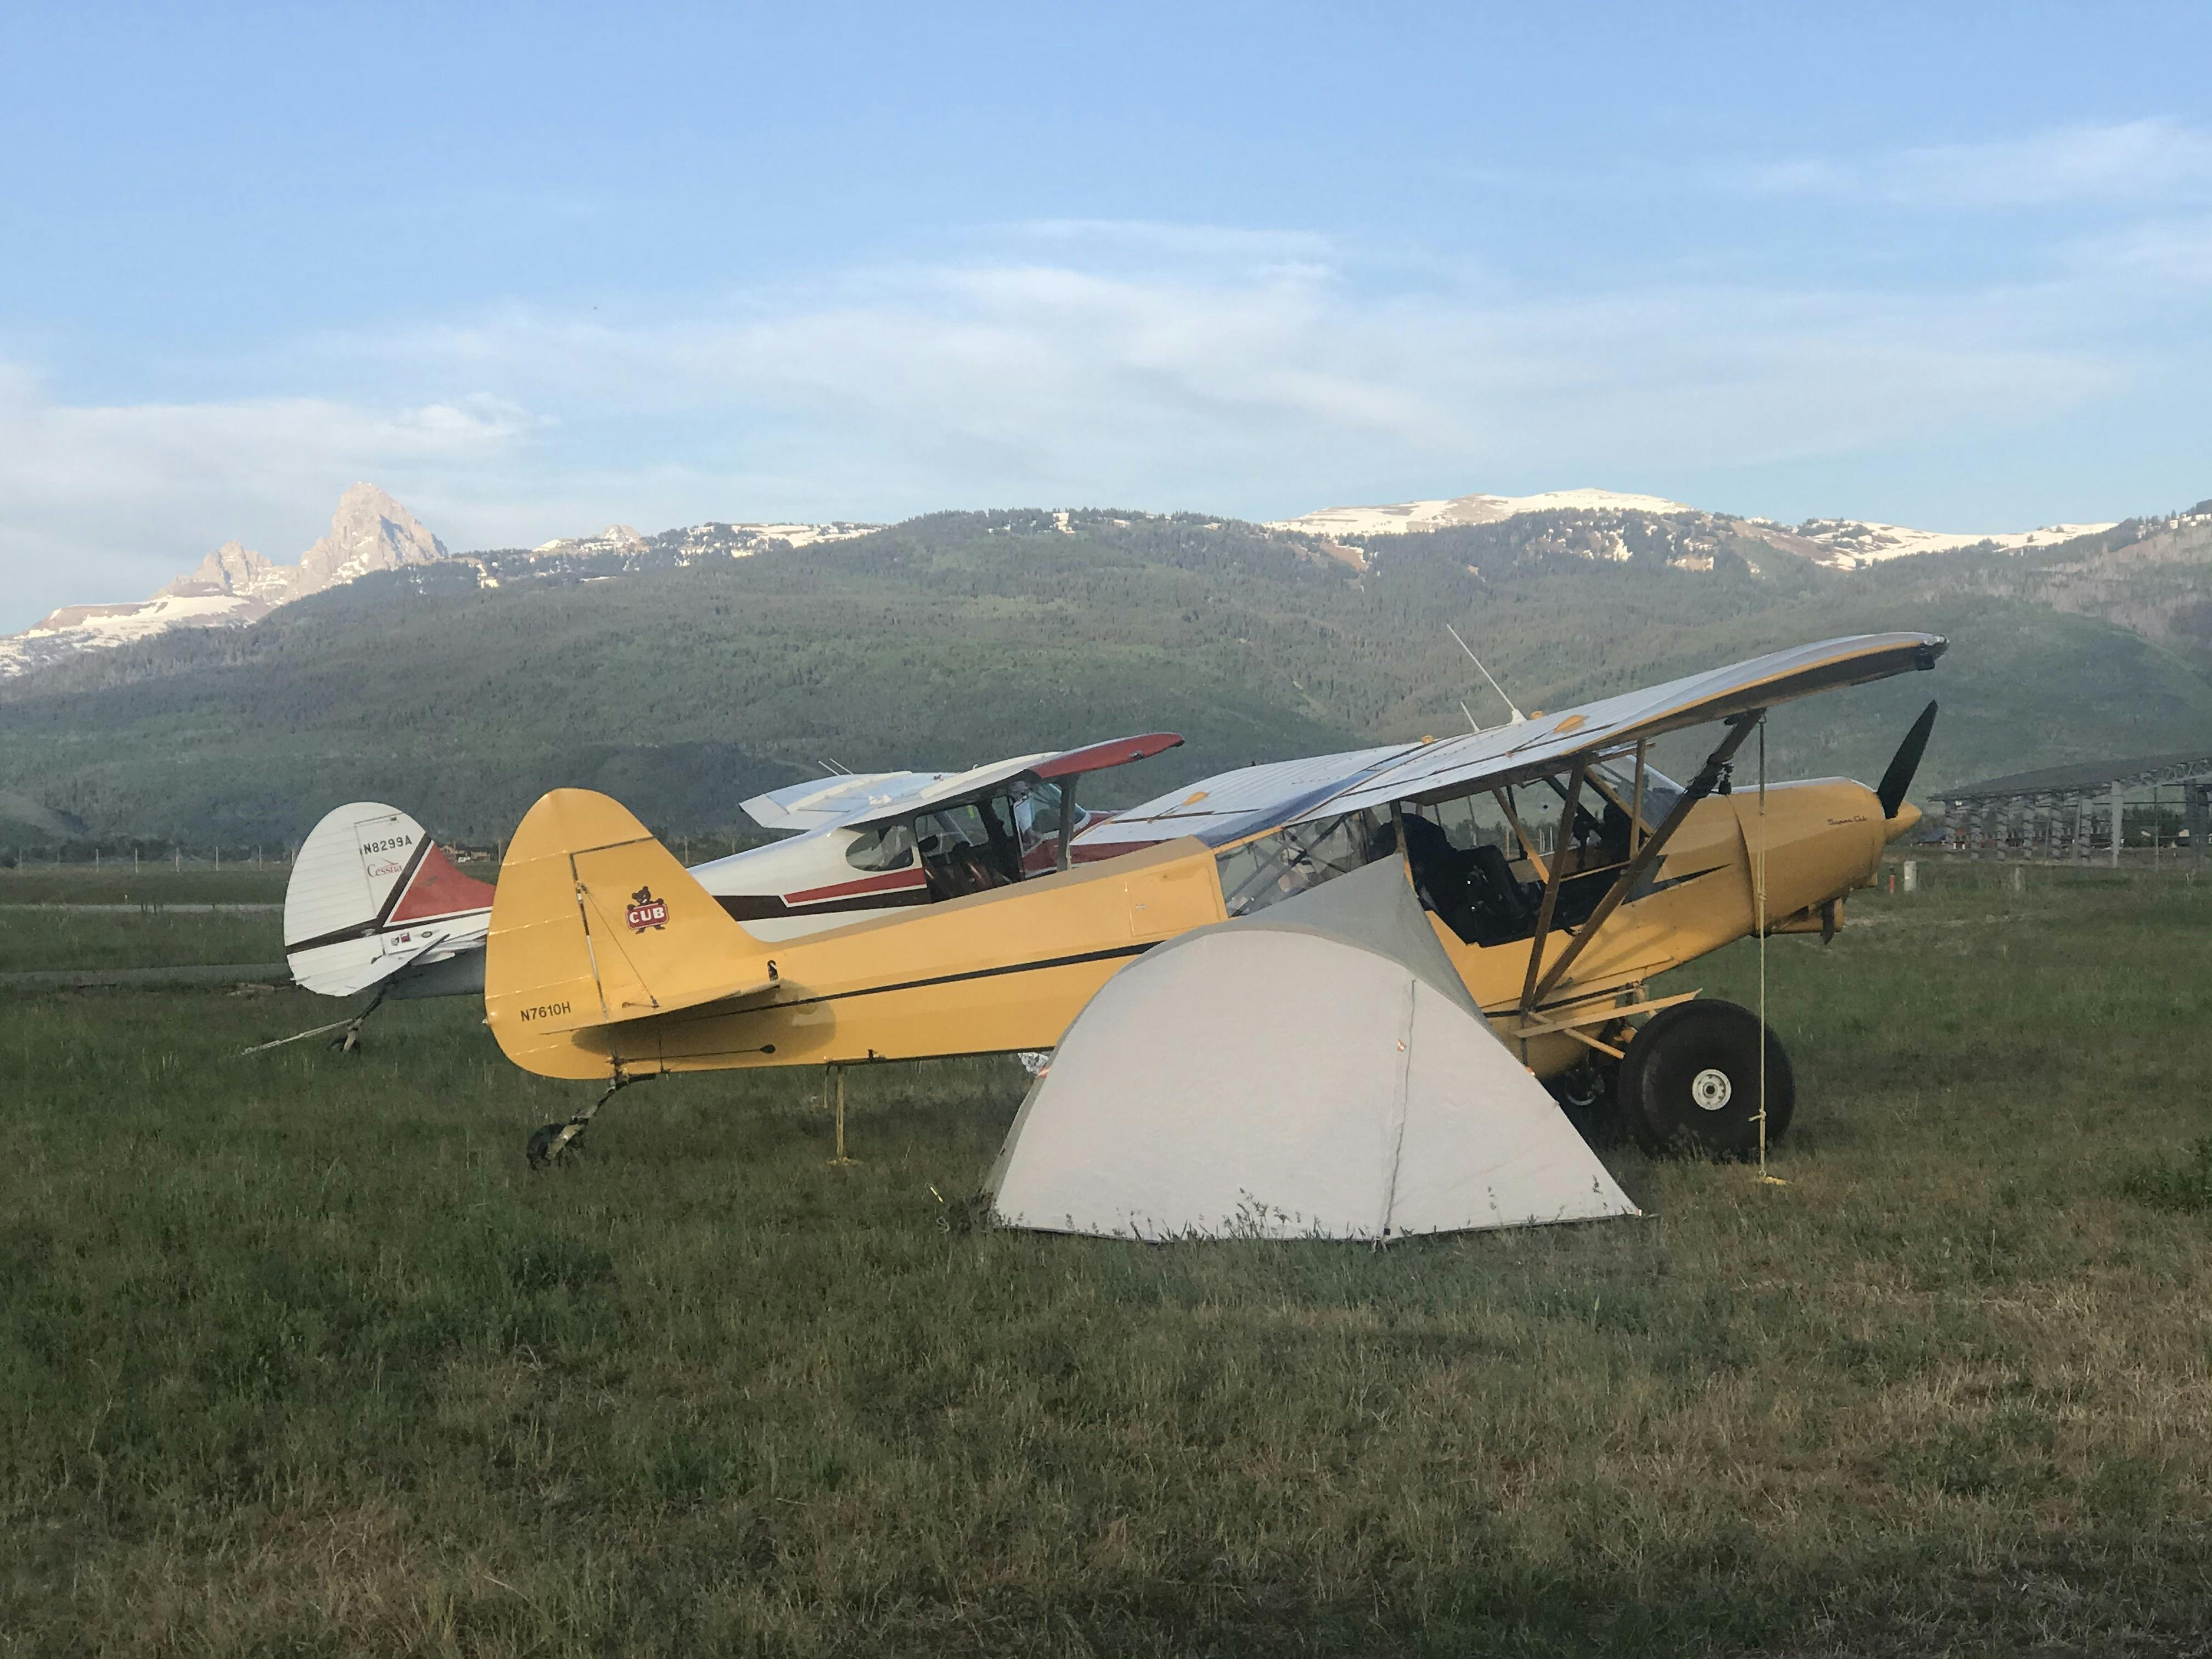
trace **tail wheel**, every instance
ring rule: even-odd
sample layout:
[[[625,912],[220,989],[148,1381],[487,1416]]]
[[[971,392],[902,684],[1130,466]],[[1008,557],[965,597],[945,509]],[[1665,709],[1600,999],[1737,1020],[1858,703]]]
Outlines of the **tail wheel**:
[[[1660,1011],[1631,1041],[1621,1067],[1620,1090],[1624,1121],[1638,1145],[1653,1155],[1686,1154],[1730,1161],[1756,1156],[1759,1145],[1760,1051],[1765,1055],[1765,1142],[1778,1144],[1788,1129],[1794,1107],[1794,1078],[1781,1042],[1748,1010],[1724,1000],[1700,999]]]

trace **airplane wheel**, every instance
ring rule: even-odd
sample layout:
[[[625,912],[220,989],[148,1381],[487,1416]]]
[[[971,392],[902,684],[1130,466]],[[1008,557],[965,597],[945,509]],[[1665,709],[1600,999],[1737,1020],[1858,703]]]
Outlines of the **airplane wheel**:
[[[1595,1146],[1617,1144],[1621,1138],[1623,1127],[1620,1106],[1620,1063],[1602,1060],[1593,1054],[1575,1066],[1547,1080],[1545,1085],[1583,1139]]]
[[[567,1125],[564,1121],[545,1124],[532,1133],[526,1142],[526,1157],[530,1168],[536,1169],[544,1168],[551,1159],[553,1145]]]
[[[1760,1045],[1764,1037],[1767,1097],[1765,1139],[1770,1147],[1782,1140],[1794,1109],[1794,1080],[1787,1054],[1778,1039],[1747,1009],[1720,1000],[1699,999],[1661,1011],[1632,1038],[1620,1069],[1620,1097],[1624,1122],[1638,1144],[1652,1155],[1685,1154],[1730,1161],[1756,1156],[1759,1142],[1758,1115]]]

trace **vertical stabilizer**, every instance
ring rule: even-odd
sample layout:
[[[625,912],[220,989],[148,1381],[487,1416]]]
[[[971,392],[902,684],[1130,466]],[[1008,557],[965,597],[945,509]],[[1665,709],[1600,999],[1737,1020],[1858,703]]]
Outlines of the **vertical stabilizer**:
[[[542,797],[517,829],[501,867],[488,940],[486,988],[487,1021],[510,1057],[533,1046],[538,1033],[551,1035],[637,1019],[765,987],[773,979],[767,945],[744,931],[629,811],[603,793],[564,788]]]
[[[333,810],[321,819],[300,848],[286,890],[283,927],[287,958],[298,984],[325,995],[349,995],[405,972],[475,949],[481,941],[494,893],[490,885],[465,875],[410,815],[382,803],[354,802]]]

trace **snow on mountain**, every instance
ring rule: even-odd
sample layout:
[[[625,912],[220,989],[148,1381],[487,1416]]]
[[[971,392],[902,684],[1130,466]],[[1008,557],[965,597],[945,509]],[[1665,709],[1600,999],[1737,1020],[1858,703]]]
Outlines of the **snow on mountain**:
[[[1496,522],[1525,514],[1567,511],[1601,515],[1635,512],[1660,516],[1692,514],[1726,520],[1736,515],[1713,514],[1662,498],[1584,488],[1515,497],[1480,495],[1382,506],[1325,508],[1267,526],[1329,537],[1395,534]],[[2027,532],[1942,532],[1847,519],[1817,519],[1793,526],[1766,519],[1739,519],[1747,531],[1778,548],[1833,568],[1854,569],[1891,558],[1984,545],[2012,551],[2051,544],[2113,528],[2109,523],[2054,525]]]
[[[1939,532],[1865,521],[1821,518],[1786,527],[1762,519],[1746,521],[1764,528],[1773,528],[1831,550],[1832,556],[1819,561],[1839,568],[1856,568],[1891,558],[1984,545],[2010,552],[2045,546],[2112,529],[2112,523],[2058,524],[2022,532]]]
[[[1484,495],[1374,507],[1328,507],[1292,519],[1272,522],[1266,527],[1328,536],[1351,534],[1389,534],[1496,522],[1524,514],[1562,510],[1613,512],[1635,511],[1656,514],[1685,514],[1699,510],[1663,498],[1592,489],[1553,491],[1519,497]]]
[[[326,534],[307,550],[297,566],[282,565],[234,540],[210,552],[194,572],[173,581],[146,602],[64,606],[22,634],[0,639],[0,678],[11,678],[88,651],[116,648],[176,628],[246,626],[259,620],[275,607],[370,574],[447,557],[446,547],[406,508],[374,485],[356,483],[343,495]]]
[[[233,540],[209,553],[196,570],[169,583],[146,602],[67,605],[20,635],[0,638],[0,678],[12,678],[89,651],[115,648],[180,627],[235,627],[255,623],[277,607],[373,574],[450,561],[448,549],[407,508],[374,485],[356,483],[343,495],[327,532],[292,565],[282,564]],[[649,538],[629,526],[613,525],[596,536],[551,541],[531,550],[528,558],[566,565],[574,555],[618,554],[631,561],[652,554],[679,564],[708,556],[744,557],[775,546],[802,547],[855,538],[881,526],[848,521],[823,524],[702,524]],[[496,587],[498,580],[478,569],[479,583]]]
[[[822,524],[781,523],[776,524],[710,522],[672,531],[649,538],[628,525],[612,525],[595,536],[548,541],[530,550],[538,556],[556,557],[604,554],[641,555],[660,544],[684,559],[708,553],[740,558],[779,544],[797,548],[853,538],[884,527],[880,525],[852,521],[834,521]]]

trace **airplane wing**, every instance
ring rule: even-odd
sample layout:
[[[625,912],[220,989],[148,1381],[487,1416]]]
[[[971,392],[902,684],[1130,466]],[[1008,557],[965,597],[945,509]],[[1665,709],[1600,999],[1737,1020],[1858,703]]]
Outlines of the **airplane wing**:
[[[1471,785],[1510,783],[1557,771],[1574,756],[1609,749],[1819,693],[1932,667],[1948,645],[1943,637],[1914,632],[1840,637],[1802,646],[1505,726],[1425,745],[1351,783],[1328,799],[1285,819],[1297,822],[1404,802],[1418,804],[1462,793]]]
[[[832,827],[864,829],[908,817],[918,811],[979,799],[1023,775],[1057,781],[1130,763],[1179,746],[1184,739],[1176,733],[1155,732],[1114,739],[1075,749],[1017,757],[958,773],[906,773],[850,775],[790,787],[742,803],[745,811],[765,827],[801,829]],[[781,816],[774,823],[765,813]]]
[[[866,774],[847,774],[785,786],[740,802],[741,808],[763,829],[802,831],[838,823],[854,811],[886,805],[921,792],[956,775],[944,772],[907,771]]]
[[[1078,843],[1092,858],[1105,856],[1109,848],[1132,850],[1183,836],[1195,836],[1211,845],[1222,845],[1252,831],[1290,821],[1304,805],[1326,800],[1388,762],[1419,752],[1423,745],[1402,743],[1328,755],[1255,765],[1203,780],[1116,814],[1082,834]]]
[[[1915,632],[1841,637],[1807,645],[1507,726],[1431,743],[1403,744],[1253,767],[1211,778],[1125,811],[1081,837],[1084,848],[1097,850],[1121,842],[1133,848],[1186,834],[1219,847],[1279,826],[1404,802],[1444,799],[1479,785],[1507,783],[1558,771],[1572,757],[1832,689],[1930,667],[1947,646],[1942,637]]]

